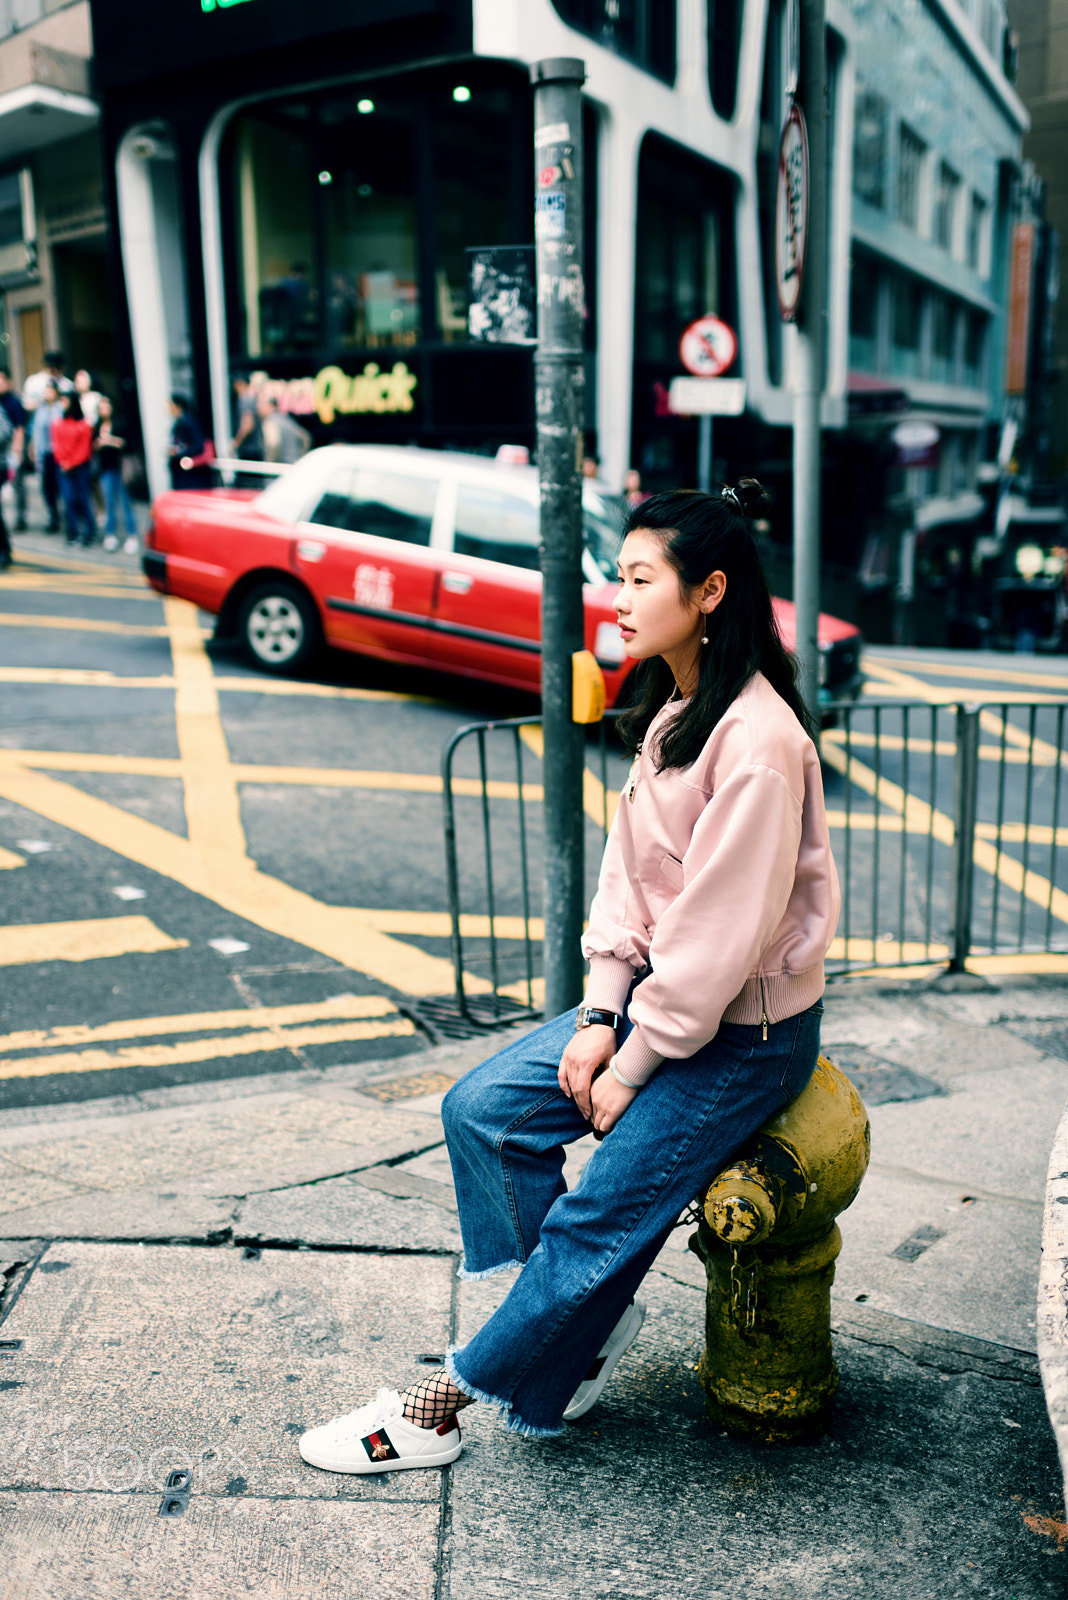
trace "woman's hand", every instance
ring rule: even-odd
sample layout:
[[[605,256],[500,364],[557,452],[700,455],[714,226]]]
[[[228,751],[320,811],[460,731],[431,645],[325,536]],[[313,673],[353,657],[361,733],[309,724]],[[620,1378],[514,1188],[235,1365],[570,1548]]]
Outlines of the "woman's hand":
[[[594,1075],[603,1069],[617,1050],[615,1030],[603,1024],[595,1024],[577,1031],[569,1042],[562,1056],[558,1073],[558,1079],[562,1092],[573,1100],[584,1117],[590,1120],[592,1113],[590,1091]]]
[[[606,1072],[597,1078],[591,1089],[592,1114],[591,1118],[595,1131],[603,1136],[615,1125],[635,1098],[639,1090],[619,1083],[610,1073]]]

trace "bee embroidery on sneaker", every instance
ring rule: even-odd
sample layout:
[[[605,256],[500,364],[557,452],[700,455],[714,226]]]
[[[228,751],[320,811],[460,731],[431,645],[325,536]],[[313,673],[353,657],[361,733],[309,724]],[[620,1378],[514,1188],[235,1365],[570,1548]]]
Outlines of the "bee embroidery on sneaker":
[[[389,1446],[381,1441],[375,1445],[372,1453],[374,1459],[378,1460],[387,1459],[389,1455]]]

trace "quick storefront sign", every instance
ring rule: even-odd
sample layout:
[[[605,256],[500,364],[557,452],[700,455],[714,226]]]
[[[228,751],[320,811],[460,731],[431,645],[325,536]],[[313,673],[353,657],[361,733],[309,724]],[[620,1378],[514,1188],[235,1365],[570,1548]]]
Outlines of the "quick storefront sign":
[[[402,413],[411,413],[415,406],[414,396],[419,378],[401,360],[384,373],[376,362],[367,362],[360,374],[348,375],[338,366],[325,366],[314,376],[291,379],[258,378],[257,390],[276,402],[280,410],[295,415],[317,415],[323,424],[331,425],[338,415]]]

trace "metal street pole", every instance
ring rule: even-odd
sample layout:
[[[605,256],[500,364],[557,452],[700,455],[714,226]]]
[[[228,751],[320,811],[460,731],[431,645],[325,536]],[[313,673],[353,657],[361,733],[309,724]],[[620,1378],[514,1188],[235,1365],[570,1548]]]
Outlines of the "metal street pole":
[[[582,492],[584,352],[582,88],[586,66],[577,58],[553,58],[533,63],[535,149],[537,328],[535,375],[537,446],[541,507],[543,764],[544,778],[544,915],[545,1015],[553,1017],[579,1003],[584,986],[580,940],[585,910],[583,780],[585,736],[572,717],[572,655],[583,648],[582,549]]]
[[[793,582],[796,619],[796,648],[803,699],[818,724],[818,620],[820,604],[821,460],[821,422],[826,316],[827,247],[827,174],[825,28],[823,0],[799,0],[800,18],[798,100],[806,121],[809,156],[809,199],[804,271],[797,320],[793,475],[794,479],[794,523]]]

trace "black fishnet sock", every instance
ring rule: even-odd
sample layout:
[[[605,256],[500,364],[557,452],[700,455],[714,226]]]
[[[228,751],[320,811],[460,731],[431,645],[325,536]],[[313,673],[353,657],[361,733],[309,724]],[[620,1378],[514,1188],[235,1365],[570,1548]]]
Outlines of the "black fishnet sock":
[[[458,1390],[445,1369],[441,1368],[400,1393],[405,1419],[421,1428],[434,1428],[471,1403],[471,1399]]]

